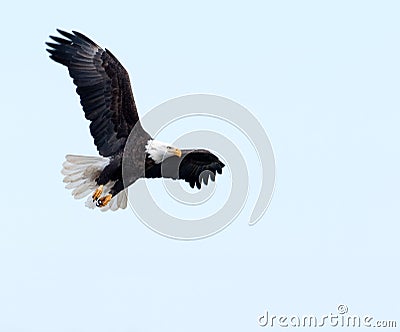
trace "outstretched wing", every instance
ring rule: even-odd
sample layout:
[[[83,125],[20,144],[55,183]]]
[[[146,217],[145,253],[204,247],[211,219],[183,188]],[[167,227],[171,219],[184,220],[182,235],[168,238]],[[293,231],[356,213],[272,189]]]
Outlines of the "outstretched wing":
[[[49,36],[57,43],[45,43],[52,49],[47,49],[51,59],[67,67],[77,89],[86,118],[91,121],[90,130],[100,155],[107,157],[111,156],[122,150],[131,131],[139,119],[130,83],[128,73],[115,56],[107,49],[103,49],[87,37],[78,32],[69,33],[61,30],[57,30],[64,38]]]
[[[196,185],[200,190],[202,182],[207,185],[209,180],[215,181],[216,173],[222,174],[222,169],[225,165],[213,154],[207,150],[199,149],[197,150],[182,150],[182,154],[181,158],[175,157],[169,157],[159,164],[153,164],[146,168],[146,177],[148,178],[165,177],[163,178],[182,179],[189,183],[192,188]]]
[[[192,188],[196,185],[199,190],[201,187],[201,183],[203,182],[207,185],[210,178],[214,182],[216,173],[222,174],[222,168],[226,165],[220,161],[217,156],[206,150],[182,150],[182,160],[179,166],[179,179],[182,179],[189,183]]]

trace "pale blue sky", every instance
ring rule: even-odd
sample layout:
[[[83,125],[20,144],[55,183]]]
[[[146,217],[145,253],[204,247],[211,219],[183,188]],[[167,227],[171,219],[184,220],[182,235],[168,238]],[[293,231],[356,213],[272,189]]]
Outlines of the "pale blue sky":
[[[9,2],[2,7],[1,69],[2,127],[1,199],[3,210],[0,226],[0,331],[86,331],[186,331],[259,331],[256,318],[266,309],[282,314],[335,312],[337,304],[345,303],[352,314],[371,314],[378,319],[400,319],[399,288],[400,113],[399,16],[400,4],[396,1],[276,1],[231,3],[206,1],[194,3],[172,1],[164,2],[79,1],[55,2],[36,1],[23,3]],[[60,169],[65,153],[96,154],[72,83],[65,69],[48,59],[44,43],[56,28],[73,29],[83,32],[114,53],[129,70],[140,115],[168,99],[184,94],[203,92],[221,95],[237,101],[252,111],[266,129],[274,146],[277,173],[275,194],[265,217],[254,228],[247,225],[250,207],[228,228],[214,237],[194,242],[174,241],[154,233],[137,220],[130,210],[105,214],[87,209],[64,189]],[[151,190],[164,190],[161,183]]]

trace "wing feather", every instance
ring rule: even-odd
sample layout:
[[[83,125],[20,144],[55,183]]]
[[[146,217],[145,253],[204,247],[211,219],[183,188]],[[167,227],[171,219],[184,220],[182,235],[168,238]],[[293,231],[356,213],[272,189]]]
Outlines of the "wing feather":
[[[217,156],[206,150],[182,150],[183,155],[183,159],[179,166],[179,179],[182,179],[189,183],[193,189],[195,185],[199,190],[201,187],[202,182],[207,185],[210,179],[215,182],[215,177],[216,173],[220,174],[222,173],[222,169],[225,165],[219,160]]]
[[[168,178],[185,180],[193,189],[195,186],[200,190],[202,182],[207,185],[210,179],[215,182],[215,173],[222,174],[222,168],[226,165],[218,159],[219,158],[209,151],[202,149],[195,150],[182,150],[182,158],[172,157],[165,159],[162,163],[158,164],[151,163],[146,169],[146,177],[149,178],[163,177]]]
[[[139,120],[138,114],[131,87],[128,73],[115,56],[107,49],[103,49],[82,33],[75,31],[71,33],[57,29],[61,36],[50,36],[53,42],[46,43],[49,47],[50,58],[67,67],[74,83],[77,87],[76,91],[80,97],[80,101],[86,118],[91,121],[90,130],[100,155],[107,157],[114,155],[122,150],[132,129]]]

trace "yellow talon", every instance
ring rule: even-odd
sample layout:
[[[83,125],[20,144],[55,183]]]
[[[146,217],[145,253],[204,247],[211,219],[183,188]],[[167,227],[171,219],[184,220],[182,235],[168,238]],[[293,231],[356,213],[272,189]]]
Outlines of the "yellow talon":
[[[100,185],[96,190],[92,196],[93,200],[93,202],[98,200],[101,195],[103,191],[103,185]]]
[[[97,207],[103,207],[107,205],[111,200],[112,199],[112,195],[110,194],[107,195],[98,199],[98,200],[96,204]]]

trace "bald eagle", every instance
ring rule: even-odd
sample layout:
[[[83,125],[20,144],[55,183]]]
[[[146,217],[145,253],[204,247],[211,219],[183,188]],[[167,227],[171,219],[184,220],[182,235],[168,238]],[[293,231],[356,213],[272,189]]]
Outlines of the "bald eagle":
[[[200,189],[202,182],[207,185],[210,178],[214,182],[216,173],[222,174],[222,169],[225,165],[210,151],[202,149],[192,149],[182,150],[169,144],[156,140],[141,127],[137,110],[127,71],[113,54],[108,49],[103,49],[83,34],[75,31],[71,33],[57,29],[62,36],[50,36],[53,42],[47,42],[50,58],[67,67],[75,85],[85,116],[90,122],[90,131],[100,156],[67,155],[62,170],[67,189],[73,189],[72,194],[77,199],[87,197],[86,206],[93,208],[98,207],[102,210],[114,210],[127,207],[127,187],[140,178],[157,178],[162,177],[185,180],[191,187]],[[123,157],[126,152],[128,138],[134,127],[136,131],[133,147],[129,146],[129,163],[132,169],[143,167],[144,173],[123,179]]]

